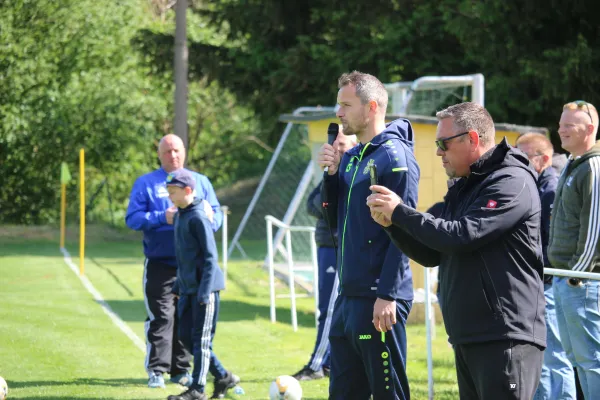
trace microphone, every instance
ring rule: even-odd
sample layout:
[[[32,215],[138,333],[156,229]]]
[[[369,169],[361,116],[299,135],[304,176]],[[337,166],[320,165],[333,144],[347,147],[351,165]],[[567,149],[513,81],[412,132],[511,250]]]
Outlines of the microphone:
[[[330,123],[328,127],[327,136],[328,134],[328,144],[332,146],[339,132],[339,125],[336,123]],[[324,169],[324,174],[328,174],[328,170],[329,168],[327,165]]]

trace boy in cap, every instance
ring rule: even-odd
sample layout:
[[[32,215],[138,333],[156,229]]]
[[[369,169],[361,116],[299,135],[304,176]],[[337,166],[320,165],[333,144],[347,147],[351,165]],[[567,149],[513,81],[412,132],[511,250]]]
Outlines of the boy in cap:
[[[178,305],[179,333],[181,340],[193,355],[194,363],[191,386],[182,394],[168,396],[168,400],[206,400],[205,388],[208,371],[214,376],[214,395],[210,398],[223,398],[228,390],[236,386],[241,379],[225,369],[212,351],[212,343],[215,333],[219,307],[219,291],[224,289],[224,277],[217,263],[217,248],[210,222],[202,205],[202,199],[194,198],[195,180],[191,173],[183,168],[168,174],[166,181],[169,197],[178,210],[174,217],[175,248],[177,263],[177,279],[172,291],[179,296]]]

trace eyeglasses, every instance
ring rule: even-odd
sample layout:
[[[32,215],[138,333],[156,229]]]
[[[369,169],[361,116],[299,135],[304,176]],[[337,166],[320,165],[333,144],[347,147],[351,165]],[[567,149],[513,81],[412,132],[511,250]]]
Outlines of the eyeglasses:
[[[575,108],[583,110],[583,108],[585,105],[585,109],[584,111],[587,113],[590,118],[592,124],[594,123],[593,120],[592,116],[590,112],[589,103],[585,101],[581,100],[577,100],[566,104],[563,107],[563,109],[575,109]]]
[[[449,137],[436,140],[435,139],[435,143],[438,149],[442,151],[447,151],[447,149],[446,142],[452,139],[465,135],[469,133],[469,131],[461,133]]]

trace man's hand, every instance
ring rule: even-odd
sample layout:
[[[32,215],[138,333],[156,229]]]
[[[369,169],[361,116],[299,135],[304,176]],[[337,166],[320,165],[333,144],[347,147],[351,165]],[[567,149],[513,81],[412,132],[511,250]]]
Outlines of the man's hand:
[[[372,216],[374,212],[383,214],[384,217],[391,221],[392,215],[394,210],[398,204],[403,204],[403,202],[397,194],[383,186],[374,185],[369,188],[376,193],[372,194],[367,197],[367,204],[370,208]]]
[[[318,165],[322,168],[328,167],[328,175],[335,175],[339,166],[341,157],[337,148],[330,145],[326,143],[321,148],[318,155],[317,159]]]
[[[397,322],[396,317],[396,301],[390,301],[379,298],[377,298],[374,305],[373,316],[373,323],[376,330],[380,332],[384,332],[388,331],[392,329],[392,325]]]
[[[174,216],[177,211],[177,207],[176,206],[172,206],[165,210],[165,216],[167,224],[172,225],[174,220]]]
[[[214,219],[214,212],[211,205],[210,204],[207,200],[202,200],[203,207],[206,214],[210,222],[213,223]]]
[[[391,220],[386,217],[383,213],[375,211],[371,208],[371,215],[374,221],[384,227],[388,227],[392,225],[392,224]]]

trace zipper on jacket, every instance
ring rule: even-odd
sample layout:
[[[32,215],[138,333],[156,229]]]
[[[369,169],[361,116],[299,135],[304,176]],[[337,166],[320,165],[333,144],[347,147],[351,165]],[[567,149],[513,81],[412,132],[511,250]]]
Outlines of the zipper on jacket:
[[[343,269],[344,259],[345,239],[345,235],[347,222],[347,218],[349,213],[348,209],[350,204],[351,194],[356,174],[359,169],[360,162],[361,162],[365,151],[370,144],[370,142],[365,145],[358,157],[354,155],[350,160],[351,163],[354,159],[357,159],[357,164],[356,164],[351,183],[349,190],[346,209],[346,214],[344,218],[344,222],[342,235],[341,258],[339,276],[339,283],[340,281],[339,289],[339,293],[343,292],[342,291],[342,286]]]

